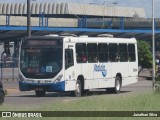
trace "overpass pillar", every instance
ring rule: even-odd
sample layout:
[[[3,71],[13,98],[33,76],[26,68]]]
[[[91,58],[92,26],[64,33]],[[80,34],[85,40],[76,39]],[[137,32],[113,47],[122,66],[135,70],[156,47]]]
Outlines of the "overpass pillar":
[[[10,15],[6,15],[6,26],[9,26],[10,24]]]
[[[120,20],[120,29],[122,29],[123,31],[124,27],[124,17],[121,17]]]
[[[87,26],[87,16],[83,16],[82,18],[78,18],[78,27],[81,28],[86,28]]]
[[[44,13],[43,12],[39,14],[39,26],[42,27],[44,26]]]
[[[45,27],[48,27],[48,17],[45,17]]]

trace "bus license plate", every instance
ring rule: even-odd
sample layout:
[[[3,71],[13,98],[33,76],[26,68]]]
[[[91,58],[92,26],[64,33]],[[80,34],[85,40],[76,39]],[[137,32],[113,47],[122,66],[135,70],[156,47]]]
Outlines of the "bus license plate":
[[[42,88],[37,88],[34,90],[41,91],[44,89]]]

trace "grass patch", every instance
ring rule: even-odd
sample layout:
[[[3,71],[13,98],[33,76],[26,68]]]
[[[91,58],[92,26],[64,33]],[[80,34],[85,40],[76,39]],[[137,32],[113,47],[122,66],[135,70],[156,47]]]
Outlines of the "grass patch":
[[[82,97],[77,99],[65,100],[55,101],[41,105],[33,105],[29,106],[24,104],[23,106],[16,106],[12,104],[8,105],[1,105],[0,107],[0,111],[7,111],[15,110],[16,107],[16,110],[31,111],[43,110],[48,111],[139,111],[154,111],[159,110],[160,102],[158,102],[160,98],[160,96],[159,94],[155,94],[152,92],[144,92],[142,93],[137,93],[125,94],[121,93],[117,95],[108,95],[110,94],[102,95],[97,95]]]
[[[55,103],[55,102],[48,106],[44,106],[41,108],[45,108],[46,112],[47,110],[56,111],[95,111],[154,111],[159,110],[160,102],[158,102],[160,98],[160,96],[159,94],[155,94],[151,92],[150,93],[136,94],[138,93],[133,94],[115,95],[104,95],[87,97],[81,98],[78,100],[68,101],[64,101]]]
[[[38,106],[34,105],[30,106],[24,105],[24,106],[4,105],[0,106],[0,111],[15,111],[13,110],[22,111],[159,111],[160,102],[158,102],[160,98],[160,95],[158,94],[154,94],[154,92],[145,92],[143,93],[137,93],[125,94],[121,93],[117,95],[107,95],[109,94],[103,95],[98,95],[88,96],[73,100],[65,101],[56,101],[48,103]],[[67,120],[76,119],[74,118],[62,118],[60,117],[55,119],[62,120]],[[123,120],[134,120],[135,118],[122,118],[122,119]],[[152,118],[136,118],[137,119],[141,120],[146,119],[150,120]],[[121,118],[108,118],[107,119],[112,120],[116,120]],[[98,118],[94,118],[95,119],[99,120],[100,119],[106,119],[107,118]],[[52,119],[53,120],[53,118],[44,118],[48,120]],[[75,118],[81,120],[84,118]],[[87,118],[89,120],[91,119],[92,120],[93,118]],[[158,119],[159,118],[154,118],[154,120]],[[25,119],[28,120],[28,118]],[[38,118],[38,119],[42,120],[39,118]]]

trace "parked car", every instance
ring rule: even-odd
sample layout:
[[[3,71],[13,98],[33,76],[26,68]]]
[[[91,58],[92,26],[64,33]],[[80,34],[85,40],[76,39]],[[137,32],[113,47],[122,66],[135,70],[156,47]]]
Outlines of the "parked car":
[[[5,91],[4,91],[2,82],[0,80],[0,103],[1,105],[4,101],[5,95]]]

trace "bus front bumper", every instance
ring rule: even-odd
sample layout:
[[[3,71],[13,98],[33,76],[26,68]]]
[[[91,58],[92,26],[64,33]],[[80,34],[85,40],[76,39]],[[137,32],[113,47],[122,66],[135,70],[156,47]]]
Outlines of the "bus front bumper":
[[[23,81],[19,81],[19,87],[20,91],[24,91],[37,90],[43,90],[49,92],[58,92],[65,91],[65,81],[54,83],[28,83]]]

